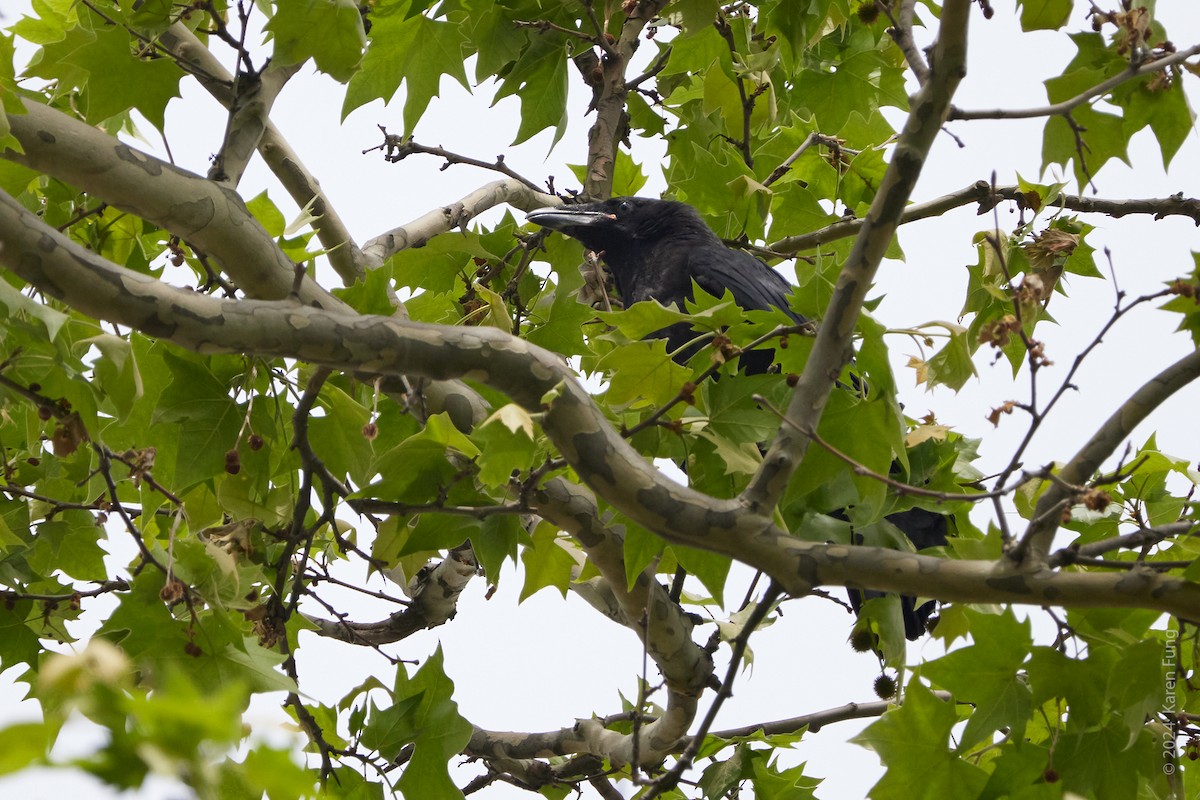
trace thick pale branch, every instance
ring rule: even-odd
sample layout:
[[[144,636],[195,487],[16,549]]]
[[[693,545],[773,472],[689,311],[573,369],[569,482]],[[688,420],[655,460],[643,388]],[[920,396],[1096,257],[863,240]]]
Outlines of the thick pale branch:
[[[263,300],[289,297],[295,283],[295,267],[235,193],[215,183],[129,147],[93,127],[43,105],[28,102],[28,114],[9,116],[12,131],[25,149],[24,155],[5,150],[1,155],[68,182],[121,209],[142,217],[192,243],[216,260],[246,294]],[[430,383],[424,390],[427,404],[433,412],[450,411],[457,426],[465,428],[487,415],[479,397],[459,381]],[[300,282],[297,298],[301,303],[347,314],[355,313],[349,307],[310,279]]]
[[[934,51],[930,77],[913,101],[913,106],[878,191],[843,268],[814,343],[813,351],[795,388],[786,414],[792,425],[783,425],[760,467],[741,497],[757,513],[769,513],[778,501],[812,439],[804,431],[815,430],[835,381],[852,354],[851,340],[861,308],[883,256],[891,242],[933,142],[944,121],[953,93],[965,71],[967,25],[971,3],[967,0],[949,0],[944,5],[939,36]]]
[[[396,253],[410,247],[419,247],[435,236],[463,226],[481,213],[502,203],[527,211],[542,207],[559,205],[561,201],[552,195],[534,191],[520,181],[513,179],[503,179],[486,184],[458,201],[433,210],[405,225],[395,228],[368,241],[362,249],[369,264],[379,264]]]
[[[1085,485],[1110,455],[1124,442],[1138,424],[1175,393],[1200,377],[1200,349],[1177,361],[1139,388],[1096,432],[1072,459],[1058,473],[1059,480],[1052,482],[1036,505],[1034,517],[1012,554],[1013,561],[1033,569],[1044,569],[1054,535],[1062,520],[1062,513],[1074,500],[1068,487]]]
[[[948,120],[1013,119],[1045,117],[1066,114],[1092,99],[1104,95],[1122,83],[1136,78],[1155,73],[1200,54],[1200,44],[1126,70],[1065,101],[1037,108],[1017,109],[967,110],[952,108],[949,114]]]
[[[595,92],[593,103],[596,110],[596,119],[589,131],[587,165],[583,189],[584,199],[601,200],[611,196],[618,143],[625,134],[627,126],[626,98],[628,93],[625,71],[638,45],[640,34],[649,20],[656,16],[665,4],[665,0],[644,0],[632,5],[633,9],[623,24],[620,36],[597,62],[602,75],[589,82]]]
[[[0,155],[65,181],[114,206],[164,228],[205,252],[251,296],[264,299],[287,298],[295,281],[295,266],[233,191],[132,148],[96,128],[37,102],[26,102],[27,113],[8,115],[12,133],[26,150],[22,155],[6,149]],[[303,281],[299,295],[302,302],[325,304],[331,296],[311,281]]]
[[[644,570],[630,587],[625,569],[623,532],[620,527],[604,523],[590,491],[557,477],[535,493],[532,502],[536,511],[545,519],[569,533],[585,550],[590,560],[599,570],[619,604],[624,618],[642,640],[646,650],[664,677],[668,693],[667,712],[661,718],[637,729],[639,740],[635,748],[633,737],[606,730],[595,720],[580,721],[576,727],[580,733],[604,744],[603,757],[619,762],[630,762],[636,754],[642,766],[659,763],[686,733],[695,717],[696,700],[709,682],[713,667],[710,655],[691,639],[693,624],[677,603],[673,602],[650,570]]]
[[[1200,199],[1178,195],[1162,198],[1132,199],[1107,199],[1072,195],[1064,193],[1055,199],[1052,208],[1062,208],[1083,213],[1099,213],[1118,218],[1133,214],[1150,215],[1157,219],[1173,216],[1186,216],[1200,226]],[[993,188],[988,181],[981,180],[963,189],[923,203],[908,206],[900,217],[901,224],[938,217],[955,208],[979,202],[978,214],[988,213],[1001,200],[1028,202],[1019,186],[998,186]],[[794,253],[814,248],[829,242],[857,235],[865,223],[866,219],[851,219],[837,222],[815,231],[782,239],[768,245],[770,251],[776,253]]]
[[[210,170],[209,178],[225,183],[232,188],[238,185],[250,160],[258,148],[265,132],[271,110],[279,94],[288,81],[300,68],[300,64],[278,66],[273,63],[262,72],[252,86],[246,87],[246,76],[241,77],[241,87],[235,91],[235,98],[230,107],[224,140]]]
[[[309,209],[315,217],[313,224],[319,241],[326,250],[331,264],[346,285],[353,283],[365,270],[362,255],[349,231],[321,189],[319,183],[303,164],[295,152],[269,120],[257,147],[265,162],[298,206]],[[228,108],[233,102],[232,76],[204,44],[183,24],[177,22],[158,36],[159,43],[184,65],[192,68],[202,86],[219,102]]]
[[[454,617],[458,607],[458,597],[477,573],[478,565],[471,547],[461,547],[451,551],[449,555],[426,572],[416,576],[412,590],[412,604],[379,622],[364,623],[308,617],[322,635],[356,644],[380,645],[401,640],[419,631],[442,625]]]

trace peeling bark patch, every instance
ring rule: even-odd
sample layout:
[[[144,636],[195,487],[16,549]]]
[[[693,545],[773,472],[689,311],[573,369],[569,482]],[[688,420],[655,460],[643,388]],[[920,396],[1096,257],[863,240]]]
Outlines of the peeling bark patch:
[[[33,251],[23,251],[18,260],[19,272],[22,276],[37,275],[37,285],[39,289],[54,298],[62,300],[66,295],[63,289],[54,281],[53,276],[45,272],[42,257]]]
[[[1135,571],[1131,571],[1121,578],[1117,583],[1115,588],[1118,593],[1125,594],[1131,596],[1139,596],[1143,594],[1147,588],[1148,576]]]
[[[603,544],[605,537],[603,531],[597,531],[595,525],[595,517],[586,511],[573,515],[578,528],[573,534],[586,548],[593,548]]]
[[[611,486],[616,486],[616,477],[608,458],[610,454],[605,434],[600,431],[575,433],[570,441],[578,456],[579,461],[592,467],[595,475],[604,480]]]
[[[188,226],[184,235],[188,235],[205,228],[210,224],[215,216],[215,208],[212,198],[203,198],[195,201],[173,204],[170,218],[182,226],[186,224]]]
[[[168,322],[162,319],[156,314],[151,314],[137,324],[138,329],[147,334],[156,338],[169,339],[173,338],[178,329],[178,325],[172,322]]]
[[[1025,576],[1019,575],[1014,575],[1010,576],[991,578],[986,579],[986,585],[991,588],[1008,593],[1019,595],[1033,595],[1034,593],[1030,587]]]
[[[820,584],[819,575],[819,566],[817,561],[807,554],[800,554],[796,560],[796,576],[811,588]]]
[[[138,167],[151,176],[158,177],[162,172],[162,164],[156,160],[148,159],[144,158],[141,154],[124,145],[119,144],[114,147],[114,151],[118,159]]]

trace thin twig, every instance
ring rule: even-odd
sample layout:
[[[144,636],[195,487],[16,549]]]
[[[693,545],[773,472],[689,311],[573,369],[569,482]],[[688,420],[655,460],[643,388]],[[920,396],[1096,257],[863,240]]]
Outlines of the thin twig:
[[[1166,69],[1200,53],[1200,44],[1188,48],[1126,70],[1102,82],[1067,100],[1046,106],[1023,109],[964,110],[952,106],[949,115],[948,120],[1017,119],[1043,117],[1069,114],[1072,110],[1094,98],[1104,94],[1127,81]]]

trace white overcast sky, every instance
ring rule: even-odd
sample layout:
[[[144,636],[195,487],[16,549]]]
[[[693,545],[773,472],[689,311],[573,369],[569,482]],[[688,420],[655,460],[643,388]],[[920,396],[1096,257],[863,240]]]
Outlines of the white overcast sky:
[[[509,573],[494,598],[484,602],[482,580],[469,587],[456,621],[388,648],[403,659],[423,659],[441,642],[462,714],[481,727],[506,730],[547,730],[571,724],[575,717],[618,710],[618,692],[634,697],[642,658],[635,636],[600,619],[573,596],[565,602],[547,590],[518,606],[519,576]],[[460,165],[442,172],[439,159],[412,157],[394,166],[361,151],[380,143],[379,123],[401,132],[401,95],[387,108],[377,100],[339,122],[341,87],[307,67],[282,94],[272,118],[320,181],[359,242],[461,196],[498,176]],[[753,638],[754,668],[741,676],[717,728],[791,716],[873,698],[871,684],[879,669],[872,656],[852,653],[843,640],[849,628],[845,613],[828,602],[811,599],[786,603],[782,620]],[[1076,380],[1084,391],[1066,398],[1028,454],[1029,466],[1067,459],[1132,390],[1190,348],[1186,338],[1170,335],[1178,318],[1143,312],[1119,325]],[[552,173],[559,188],[573,185],[566,163],[582,163],[586,145],[583,87],[571,86],[578,113],[558,149],[547,159],[551,136],[545,133],[519,148],[508,147],[517,129],[517,100],[508,98],[489,110],[486,90],[475,98],[447,79],[415,133],[417,140],[486,160],[503,153],[509,166],[538,182]],[[965,207],[948,219],[907,225],[900,234],[907,261],[885,263],[876,291],[887,295],[876,316],[895,329],[956,317],[964,295],[967,265],[976,262],[970,234],[992,224]],[[1041,33],[1018,40],[1011,0],[996,0],[992,21],[974,12],[969,72],[955,100],[960,107],[1027,107],[1044,103],[1043,78],[1057,73],[1073,55],[1059,34]],[[1039,177],[1041,120],[953,124],[965,148],[942,136],[913,199],[925,201],[996,174],[1000,184]],[[901,365],[916,348],[898,336],[891,343],[908,413],[919,416],[933,409],[941,422],[983,440],[981,470],[1000,468],[1025,429],[1019,417],[1005,419],[997,433],[984,418],[991,408],[1008,399],[1026,399],[1027,382],[1012,385],[1007,365],[980,363],[981,378],[957,394],[924,392]],[[1095,219],[1094,248],[1110,247],[1120,286],[1132,298],[1192,269],[1190,251],[1200,246],[1191,220]],[[1156,145],[1147,131],[1136,136],[1130,151],[1133,168],[1110,164],[1096,178],[1100,197],[1200,196],[1200,151],[1195,133],[1176,157],[1173,180],[1164,176]],[[1110,283],[1071,278],[1068,298],[1055,297],[1052,311],[1061,324],[1038,329],[1056,365],[1043,373],[1044,386],[1055,386],[1079,349],[1092,338],[1114,305]],[[807,737],[794,752],[794,760],[809,762],[808,774],[825,778],[824,798],[863,796],[879,775],[875,755],[844,742],[859,726],[848,722]],[[225,113],[193,84],[184,83],[184,98],[169,105],[167,134],[177,164],[203,175],[224,131]],[[390,668],[373,653],[307,636],[303,643],[302,688],[327,704],[372,673],[387,677]],[[1200,428],[1194,423],[1200,392],[1193,385],[1156,413],[1132,438],[1136,447],[1155,429],[1165,451],[1200,462]],[[44,773],[0,779],[0,796],[53,799],[69,792],[114,797],[78,774]],[[1200,9],[1194,3],[1161,1],[1157,13],[1180,48],[1200,43]],[[22,690],[11,670],[0,678],[0,723],[37,717],[36,704],[20,701]],[[275,696],[253,705],[247,717],[257,734],[285,738]],[[265,187],[290,216],[296,209],[258,161],[241,184],[247,198]],[[645,195],[662,188],[660,147],[635,137],[631,154],[652,172]],[[82,723],[68,728],[58,753],[86,753],[98,740]],[[2,0],[0,25],[10,24],[29,10],[28,0]],[[161,780],[135,795],[140,798],[179,797],[181,789]],[[492,789],[484,796],[528,798],[528,793]],[[925,639],[913,648],[932,656],[940,645]],[[146,148],[162,154],[156,135],[148,125]],[[379,618],[388,611],[362,606],[360,619]],[[744,577],[730,582],[728,597],[740,598]],[[1004,208],[1000,225],[1011,228],[1015,218]],[[1184,76],[1195,95],[1196,77]]]

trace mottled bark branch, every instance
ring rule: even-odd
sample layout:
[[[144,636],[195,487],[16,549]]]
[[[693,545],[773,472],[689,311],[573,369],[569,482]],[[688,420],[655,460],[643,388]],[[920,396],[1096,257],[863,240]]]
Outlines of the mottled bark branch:
[[[412,603],[402,610],[394,613],[384,620],[370,623],[323,619],[306,615],[322,635],[354,644],[380,645],[399,641],[419,631],[439,626],[453,618],[457,612],[459,596],[478,572],[478,563],[470,547],[460,547],[451,551],[447,557],[415,578],[411,590]]]
[[[365,272],[365,265],[362,255],[349,231],[313,176],[277,129],[268,120],[257,148],[267,165],[299,207],[308,208],[315,217],[313,224],[318,239],[327,252],[329,261],[345,284],[350,285]],[[158,36],[159,43],[186,67],[190,67],[201,85],[219,102],[228,108],[233,101],[232,76],[204,44],[184,25],[176,23]]]
[[[295,267],[234,191],[131,148],[93,127],[46,106],[28,102],[26,115],[8,115],[12,131],[26,152],[2,151],[1,157],[22,163],[84,190],[118,208],[141,217],[196,245],[214,259],[245,293],[257,299],[278,299],[290,296],[295,282]],[[461,381],[433,382],[424,387],[426,404],[432,412],[449,411],[456,426],[467,429],[487,416],[483,401]],[[307,277],[300,284],[297,298],[301,303],[347,314],[354,313],[350,307]]]
[[[1034,515],[1021,540],[1014,548],[1011,557],[1015,563],[1030,569],[1044,569],[1055,533],[1061,524],[1063,512],[1075,501],[1068,487],[1085,485],[1099,469],[1102,464],[1127,438],[1138,424],[1174,394],[1200,377],[1200,349],[1177,361],[1140,387],[1092,436],[1073,458],[1057,474],[1059,479],[1051,483],[1036,505]]]
[[[214,159],[208,178],[224,183],[232,188],[238,185],[250,160],[258,148],[267,127],[271,110],[278,96],[288,81],[300,68],[300,64],[281,66],[271,63],[258,77],[257,81],[250,87],[246,87],[246,76],[241,76],[239,86],[234,91],[234,99],[230,106],[226,129],[222,145]]]
[[[590,82],[595,92],[593,102],[596,112],[596,118],[588,134],[587,168],[583,188],[583,195],[586,200],[602,200],[611,197],[617,146],[625,134],[627,123],[626,99],[629,92],[626,81],[626,69],[638,45],[640,36],[648,21],[658,14],[667,0],[643,0],[632,5],[632,10],[623,24],[621,33],[616,42],[606,49],[598,64],[602,76]]]
[[[11,130],[24,149],[24,155],[6,149],[0,156],[57,178],[79,188],[117,208],[158,225],[203,250],[252,297],[278,300],[290,294],[295,278],[295,267],[234,191],[125,145],[98,129],[38,102],[26,102],[27,114],[8,114]],[[327,305],[332,296],[308,279],[301,284],[299,298],[303,303]]]
[[[954,92],[965,72],[967,27],[971,3],[967,0],[948,0],[944,5],[939,36],[933,53],[930,77],[914,99],[913,106],[878,191],[842,269],[808,361],[796,387],[786,413],[791,424],[783,425],[759,469],[740,497],[758,513],[770,513],[805,454],[812,438],[805,431],[815,430],[833,386],[852,353],[851,341],[861,308],[882,258],[891,242],[933,142],[944,121]]]
[[[913,37],[913,29],[916,0],[902,0],[898,14],[893,17],[888,3],[877,0],[878,5],[886,12],[894,25],[886,30],[903,54],[919,85],[926,83],[929,76],[929,68]]]
[[[559,205],[561,201],[552,195],[534,191],[521,182],[513,179],[505,179],[489,183],[475,190],[458,201],[433,210],[405,225],[395,228],[368,241],[362,249],[368,264],[377,265],[401,250],[411,247],[419,247],[435,236],[465,225],[480,213],[503,203],[527,211],[542,207]]]

